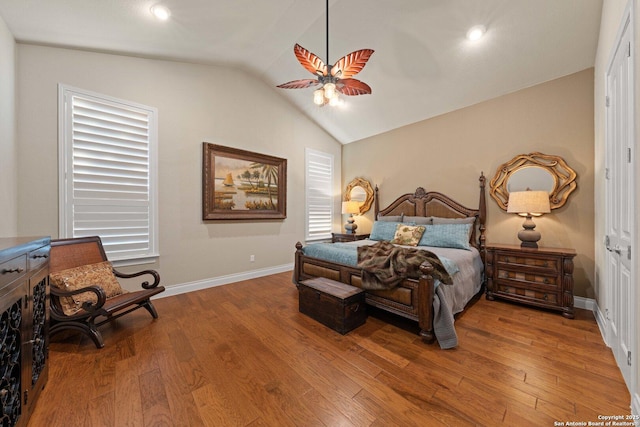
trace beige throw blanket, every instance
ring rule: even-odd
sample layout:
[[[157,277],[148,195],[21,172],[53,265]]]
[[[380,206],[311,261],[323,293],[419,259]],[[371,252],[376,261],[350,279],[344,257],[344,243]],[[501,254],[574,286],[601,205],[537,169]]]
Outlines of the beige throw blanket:
[[[418,279],[421,274],[419,267],[423,262],[428,261],[434,268],[434,278],[445,284],[453,284],[451,277],[437,256],[432,252],[420,249],[401,247],[396,246],[387,241],[381,241],[371,245],[358,247],[358,266],[362,268],[362,288],[372,290],[379,290],[390,289],[398,285],[403,279],[408,278]]]

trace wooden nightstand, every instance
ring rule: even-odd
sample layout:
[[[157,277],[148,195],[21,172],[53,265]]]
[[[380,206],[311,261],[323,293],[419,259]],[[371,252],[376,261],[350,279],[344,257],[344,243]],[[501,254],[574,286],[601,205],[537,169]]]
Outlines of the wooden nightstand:
[[[486,298],[492,300],[499,298],[554,310],[561,311],[563,316],[567,318],[574,318],[573,295],[573,259],[577,253],[572,249],[548,248],[523,248],[513,245],[489,245],[487,249],[486,260],[487,285]]]
[[[366,239],[369,238],[370,234],[363,234],[343,233],[332,233],[332,243],[341,242],[349,242]]]

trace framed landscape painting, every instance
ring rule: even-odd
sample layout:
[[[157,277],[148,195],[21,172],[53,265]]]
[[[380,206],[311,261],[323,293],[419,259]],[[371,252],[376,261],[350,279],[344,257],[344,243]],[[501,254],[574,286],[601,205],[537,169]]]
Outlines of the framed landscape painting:
[[[203,220],[243,220],[266,219],[286,219],[286,175],[287,160],[282,158],[203,142]]]

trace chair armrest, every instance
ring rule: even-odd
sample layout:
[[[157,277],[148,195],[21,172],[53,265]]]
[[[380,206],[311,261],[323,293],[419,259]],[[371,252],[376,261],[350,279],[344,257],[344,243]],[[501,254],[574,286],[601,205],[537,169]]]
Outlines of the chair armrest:
[[[92,292],[96,294],[97,299],[97,303],[92,303],[88,301],[83,302],[82,307],[85,310],[90,313],[93,313],[101,309],[104,305],[106,301],[106,295],[103,289],[96,285],[90,286],[71,291],[64,291],[51,286],[50,291],[51,295],[59,298],[62,297],[69,297],[86,292]]]
[[[160,276],[158,272],[154,270],[144,270],[139,272],[131,273],[124,273],[120,272],[113,268],[113,272],[116,277],[123,278],[133,278],[148,274],[149,275],[153,276],[154,280],[150,285],[148,281],[141,282],[142,288],[146,289],[150,289],[154,288],[158,286],[160,282]]]

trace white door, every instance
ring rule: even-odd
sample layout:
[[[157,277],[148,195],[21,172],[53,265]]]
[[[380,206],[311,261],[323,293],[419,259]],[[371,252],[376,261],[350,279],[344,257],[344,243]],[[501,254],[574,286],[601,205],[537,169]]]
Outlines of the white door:
[[[606,154],[606,196],[605,221],[607,234],[605,238],[606,250],[606,282],[608,287],[609,325],[609,342],[629,389],[632,387],[631,366],[634,337],[632,337],[635,293],[632,287],[632,246],[634,223],[634,211],[633,134],[634,121],[633,112],[633,73],[631,53],[630,15],[625,23],[607,74]]]

